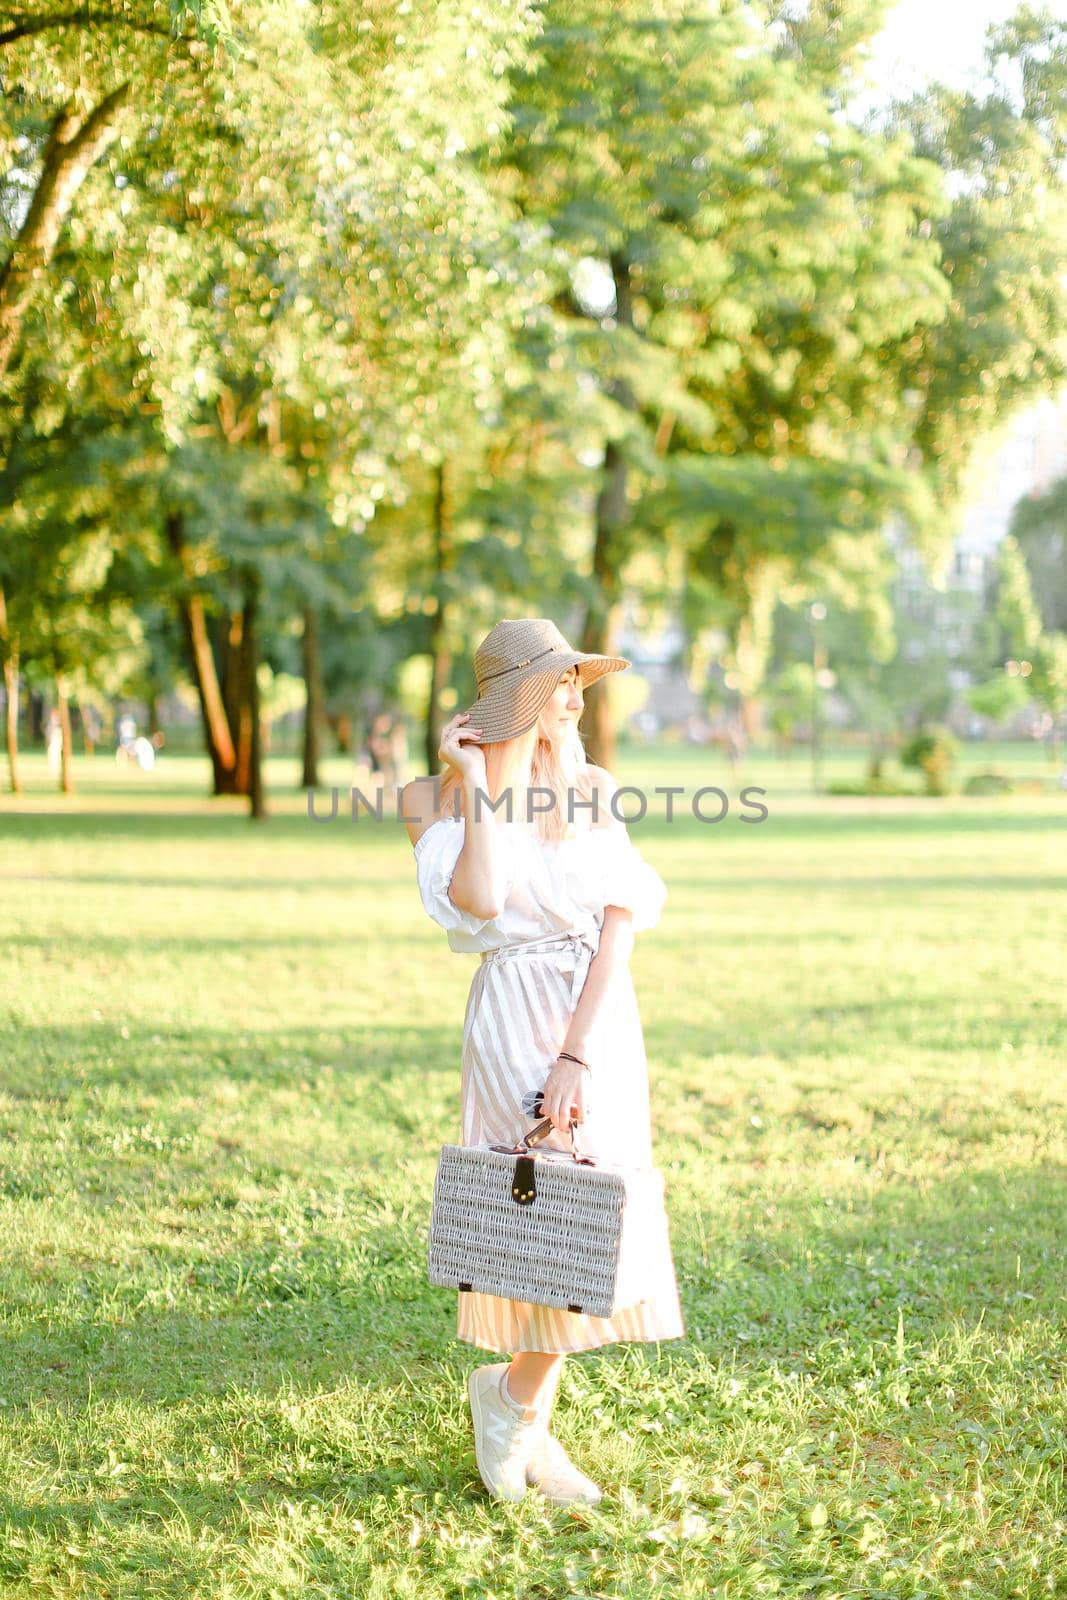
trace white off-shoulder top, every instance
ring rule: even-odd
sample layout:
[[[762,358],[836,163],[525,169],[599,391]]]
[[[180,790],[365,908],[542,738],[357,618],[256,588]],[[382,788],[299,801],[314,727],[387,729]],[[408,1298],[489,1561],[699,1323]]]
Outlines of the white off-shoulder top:
[[[607,904],[631,910],[634,931],[649,929],[657,924],[668,892],[662,878],[634,845],[624,823],[601,824],[559,841],[543,841],[524,823],[495,822],[505,847],[506,899],[498,917],[484,921],[454,906],[447,893],[465,838],[465,819],[445,816],[426,827],[415,844],[418,887],[424,908],[433,920],[447,930],[450,950],[461,953],[482,952],[525,941],[569,932],[587,936],[596,948]]]

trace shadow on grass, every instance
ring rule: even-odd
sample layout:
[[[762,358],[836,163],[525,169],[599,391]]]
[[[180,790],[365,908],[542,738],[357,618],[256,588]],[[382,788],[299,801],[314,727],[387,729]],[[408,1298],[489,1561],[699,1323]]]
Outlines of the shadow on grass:
[[[973,873],[933,874],[910,872],[890,863],[885,873],[868,875],[846,872],[836,878],[832,871],[792,873],[788,875],[767,876],[747,864],[742,875],[710,876],[688,872],[684,880],[674,879],[673,884],[683,891],[694,889],[704,892],[710,890],[757,895],[770,891],[802,891],[807,895],[820,890],[837,895],[854,891],[881,890],[894,895],[910,895],[940,890],[949,893],[980,892],[1057,893],[1067,889],[1067,875],[1054,877],[1043,871],[1038,862],[1032,875],[985,873],[978,862]]]
[[[11,840],[23,845],[48,841],[69,844],[119,841],[183,845],[210,842],[253,844],[265,838],[328,844],[333,841],[347,850],[357,844],[396,842],[411,851],[410,839],[402,822],[387,814],[381,822],[363,815],[355,823],[342,807],[336,821],[314,821],[305,813],[272,815],[254,827],[247,816],[232,813],[122,811],[54,813],[0,813],[0,841]]]
[[[363,814],[354,823],[343,804],[335,821],[313,821],[305,813],[272,815],[254,829],[246,815],[234,814],[129,811],[50,813],[0,813],[0,840],[12,839],[24,844],[39,841],[115,840],[192,842],[210,840],[252,840],[268,835],[323,844],[397,844],[412,850],[403,822],[387,811],[382,822]],[[874,835],[918,836],[959,834],[1026,833],[1067,830],[1067,790],[1061,807],[1044,807],[1029,814],[1001,808],[992,800],[987,809],[950,810],[835,812],[831,800],[824,801],[825,811],[771,814],[761,822],[739,822],[732,812],[721,822],[701,822],[679,806],[673,822],[660,815],[628,822],[635,843],[672,839],[684,844],[745,837],[749,843],[763,835],[794,840],[801,837],[854,839]],[[772,806],[773,795],[763,801]]]
[[[1067,1015],[1059,997],[1049,992],[1038,999],[1027,993],[1013,1005],[996,994],[976,994],[964,1010],[951,1003],[951,995],[938,990],[922,995],[910,993],[860,1002],[814,999],[807,1003],[785,990],[777,1005],[763,997],[724,996],[717,1020],[697,1025],[674,1019],[644,1023],[644,1036],[649,1055],[663,1060],[681,1055],[705,1060],[713,1054],[769,1056],[787,1064],[796,1052],[829,1060],[840,1055],[843,1046],[868,1058],[876,1050],[879,1058],[899,1065],[923,1052],[943,1052],[954,1057],[962,1050],[990,1050],[1005,1040],[1016,1051],[1031,1047],[1059,1051],[1067,1049]],[[841,937],[825,934],[814,940],[805,935],[805,944],[841,944]],[[751,950],[773,948],[773,940],[752,937]]]
[[[5,1060],[2,1090],[12,1100],[54,1105],[113,1089],[127,1089],[131,1103],[160,1115],[189,1122],[188,1100],[201,1100],[215,1078],[265,1091],[288,1090],[319,1072],[328,1074],[321,1088],[333,1109],[343,1111],[382,1088],[396,1099],[390,1110],[400,1128],[423,1111],[419,1101],[411,1101],[411,1089],[432,1079],[448,1081],[448,1067],[426,1066],[455,1059],[455,1113],[458,1118],[460,1030],[452,1024],[431,1030],[412,1022],[411,1027],[279,1029],[269,1033],[241,1032],[242,1014],[237,1008],[218,1031],[182,1025],[128,1027],[124,1036],[115,1022],[30,1026],[20,1021],[9,1028],[19,1048]],[[186,1103],[170,1108],[172,1098]]]
[[[0,871],[0,882],[36,882],[57,885],[101,887],[111,892],[166,890],[199,891],[209,894],[233,893],[272,894],[279,891],[309,893],[336,890],[351,894],[356,870],[351,862],[331,877],[277,877],[258,872],[239,878],[223,876],[209,878],[184,875],[165,876],[134,873],[105,875],[93,874],[10,872]]]

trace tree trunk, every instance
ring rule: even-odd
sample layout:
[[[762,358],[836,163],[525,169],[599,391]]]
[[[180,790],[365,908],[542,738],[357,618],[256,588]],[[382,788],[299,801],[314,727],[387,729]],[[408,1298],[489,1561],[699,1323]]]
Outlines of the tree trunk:
[[[324,720],[334,736],[337,752],[349,756],[353,754],[354,725],[352,715],[348,712],[332,713],[325,709]]]
[[[184,537],[183,519],[180,513],[172,512],[166,516],[166,530],[169,546],[179,561],[185,582],[179,590],[177,600],[191,668],[200,703],[207,750],[212,763],[214,794],[233,793],[236,754],[230,725],[223,702],[210,640],[203,598],[193,587],[189,553]]]
[[[620,623],[619,604],[622,594],[621,573],[630,552],[625,532],[630,520],[627,492],[628,464],[622,448],[613,439],[606,443],[601,482],[596,502],[594,544],[592,566],[595,591],[587,611],[579,646],[584,651],[603,654],[619,654],[617,642]],[[616,759],[616,731],[604,688],[590,697],[582,721],[582,739],[592,762],[613,772]],[[615,252],[610,258],[616,301],[616,324],[631,329],[634,325],[629,263]],[[609,387],[614,400],[630,412],[636,409],[636,400],[627,382],[616,378]]]
[[[593,564],[595,595],[590,602],[578,646],[584,652],[608,655],[619,655],[618,638],[621,619],[619,575],[614,560],[614,527],[608,507],[617,495],[620,482],[625,493],[626,464],[614,444],[610,442],[605,453],[604,478],[597,501]],[[581,723],[582,739],[590,761],[614,773],[616,760],[616,733],[605,691],[602,687],[588,697]]]
[[[18,762],[18,719],[20,684],[19,677],[18,652],[14,647],[4,661],[4,676],[7,701],[6,710],[6,743],[11,790],[15,794],[23,793]]]
[[[302,785],[305,789],[317,787],[324,699],[317,614],[313,606],[309,604],[304,607],[303,618],[302,656],[306,695],[303,735],[303,766]]]
[[[871,784],[881,782],[885,777],[885,764],[890,754],[889,741],[884,731],[879,727],[868,726],[868,764],[867,781]]]
[[[242,708],[247,704],[243,660],[244,611],[243,607],[218,620],[216,629],[223,704],[229,726],[234,731],[235,749],[235,762],[230,786],[223,792],[247,795],[246,783],[242,782],[241,733]],[[245,761],[242,769],[247,776],[248,769],[248,731],[246,727]]]
[[[5,592],[0,585],[0,652],[3,656],[4,680],[6,699],[6,743],[11,790],[15,794],[22,793],[18,762],[19,661],[19,650],[17,641],[12,641],[8,624]]]
[[[46,274],[61,230],[84,178],[117,135],[120,112],[130,92],[130,83],[121,83],[82,120],[77,119],[70,101],[57,113],[45,144],[41,173],[29,207],[0,278],[0,376],[7,372],[18,345],[21,330],[35,287]]]
[[[619,604],[621,598],[619,532],[625,517],[627,466],[624,456],[613,441],[606,446],[602,481],[596,504],[594,545],[592,562],[594,595],[589,604],[578,647],[585,652],[612,655],[619,655],[618,638],[621,619]],[[581,724],[582,738],[590,761],[614,772],[616,757],[616,734],[607,696],[602,688],[589,697]]]
[[[232,792],[241,795],[250,794],[252,739],[249,687],[247,679],[246,606],[243,602],[241,610],[231,614],[223,635],[223,692],[230,724],[235,734],[235,763]]]
[[[246,568],[244,587],[244,601],[241,617],[240,677],[241,691],[238,743],[238,770],[239,792],[248,795],[250,802],[250,817],[259,820],[266,816],[262,778],[262,734],[260,699],[258,683],[258,610],[261,582],[259,573],[253,568]]]
[[[433,513],[434,565],[434,590],[437,600],[437,607],[431,620],[430,645],[432,668],[430,696],[427,720],[425,754],[428,774],[436,774],[443,721],[440,708],[441,697],[451,675],[452,660],[446,644],[446,583],[453,556],[451,540],[452,524],[445,463],[440,463],[435,477]]]
[[[30,729],[29,744],[35,748],[44,742],[44,695],[42,691],[27,687],[27,694]]]
[[[762,706],[758,695],[745,693],[739,696],[739,717],[747,739],[752,742],[761,739],[763,729]]]
[[[738,681],[739,716],[747,741],[760,739],[762,731],[762,707],[758,690],[752,686],[757,674],[756,664],[760,651],[757,620],[751,609],[741,614],[737,622],[734,647],[735,665]]]
[[[737,680],[740,718],[748,741],[758,740],[763,734],[763,707],[761,699],[772,644],[774,609],[782,575],[780,567],[764,559],[755,558],[743,563],[732,556],[729,567],[730,581],[728,592],[738,605],[738,615],[731,629],[733,668]]]
[[[61,748],[61,765],[60,788],[63,793],[69,795],[74,793],[72,773],[72,755],[73,751],[71,722],[69,702],[64,678],[62,672],[57,670],[55,674],[55,684],[62,739]]]

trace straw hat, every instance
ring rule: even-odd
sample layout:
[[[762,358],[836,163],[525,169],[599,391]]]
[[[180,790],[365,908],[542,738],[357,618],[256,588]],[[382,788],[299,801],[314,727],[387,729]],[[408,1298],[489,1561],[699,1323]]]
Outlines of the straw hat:
[[[477,649],[474,659],[479,698],[469,707],[472,725],[482,730],[479,744],[496,743],[519,735],[531,728],[556,688],[562,675],[577,665],[583,689],[605,674],[629,668],[633,662],[621,657],[585,653],[572,648],[552,620],[540,619],[506,619],[496,624]]]

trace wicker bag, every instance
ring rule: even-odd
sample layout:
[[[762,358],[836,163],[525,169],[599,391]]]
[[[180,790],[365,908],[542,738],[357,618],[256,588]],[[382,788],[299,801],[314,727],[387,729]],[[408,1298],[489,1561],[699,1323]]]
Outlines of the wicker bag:
[[[571,1122],[572,1150],[531,1151],[554,1126],[547,1117],[513,1146],[442,1146],[435,1181],[428,1250],[428,1276],[431,1284],[479,1292],[607,1318],[647,1296],[651,1271],[666,1245],[663,1175],[658,1169],[611,1165],[580,1153]]]

